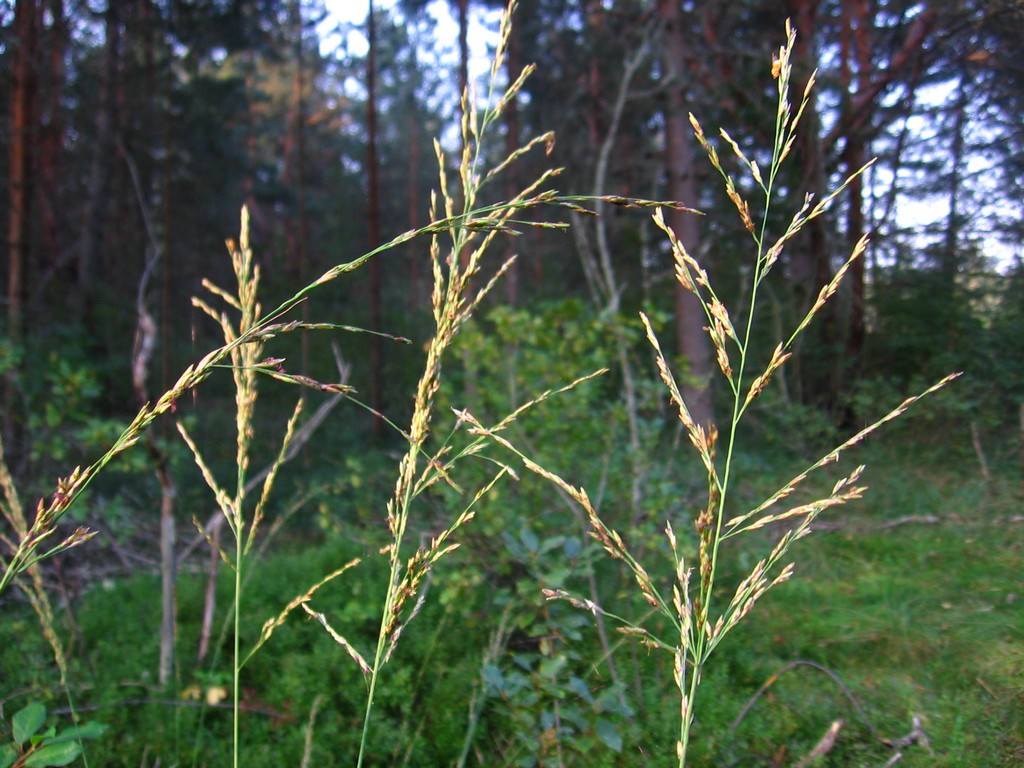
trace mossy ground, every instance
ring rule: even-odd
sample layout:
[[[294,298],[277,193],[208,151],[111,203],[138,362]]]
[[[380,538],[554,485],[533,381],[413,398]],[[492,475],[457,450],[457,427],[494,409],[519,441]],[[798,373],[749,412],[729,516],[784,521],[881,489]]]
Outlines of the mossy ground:
[[[933,751],[917,743],[904,747],[900,766],[1020,766],[1024,747],[1024,524],[1015,517],[1019,502],[1012,490],[997,491],[948,474],[885,467],[868,473],[873,489],[865,501],[829,518],[796,549],[797,576],[765,598],[711,660],[701,689],[692,749],[693,765],[792,766],[812,749],[833,721],[843,720],[835,745],[817,766],[881,766],[895,754],[880,738],[900,739],[918,716]],[[194,670],[204,585],[201,575],[182,575],[179,596],[179,676],[174,691],[158,691],[153,676],[158,662],[158,579],[148,575],[94,584],[76,606],[71,689],[83,716],[112,726],[101,740],[88,746],[90,765],[225,765],[230,755],[230,710],[201,705],[205,697],[230,681],[227,636],[213,646],[220,659]],[[450,766],[459,755],[490,634],[498,620],[493,589],[483,590],[464,574],[475,562],[467,551],[439,570],[422,614],[411,624],[383,680],[371,735],[373,765]],[[319,698],[310,765],[350,765],[358,742],[366,686],[352,662],[315,622],[295,613],[243,671],[243,761],[251,767],[300,764],[311,706]],[[246,591],[243,647],[255,641],[262,623],[323,574],[357,555],[368,559],[319,593],[313,606],[360,648],[372,644],[385,574],[372,550],[341,538],[293,538],[257,567]],[[626,642],[616,649],[633,716],[621,718],[621,752],[602,744],[562,754],[565,765],[671,766],[678,703],[666,659]],[[531,671],[540,700],[487,698],[468,765],[525,765],[551,745],[514,711],[517,706],[556,707],[560,694],[567,713],[573,684],[542,681]],[[25,700],[40,699],[59,717],[67,704],[31,615],[8,605],[0,632],[0,657],[7,719]],[[557,637],[551,655],[575,651],[558,674],[579,676],[596,692],[609,682],[593,632],[584,626],[578,646]],[[544,610],[542,600],[513,589],[510,599],[523,601],[522,615]],[[533,641],[525,635],[510,642],[510,657]],[[762,684],[772,681],[765,692],[734,725]],[[228,605],[229,585],[224,582],[219,607]]]

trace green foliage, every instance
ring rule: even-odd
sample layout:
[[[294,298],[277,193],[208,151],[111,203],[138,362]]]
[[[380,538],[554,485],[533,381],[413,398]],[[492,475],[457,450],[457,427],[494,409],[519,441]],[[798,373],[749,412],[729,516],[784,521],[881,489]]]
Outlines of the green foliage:
[[[1017,348],[1024,326],[1024,272],[1019,265],[1002,275],[981,263],[951,277],[938,268],[893,268],[879,271],[873,302],[876,326],[868,341],[864,365],[867,374],[853,393],[851,407],[859,419],[867,418],[872,403],[880,396],[904,396],[941,370],[959,370],[965,373],[955,395],[939,397],[924,418],[923,430],[934,430],[936,423],[947,425],[954,434],[968,435],[970,423],[982,424],[1000,434],[1017,429],[1017,410],[1024,387],[1024,364]]]
[[[594,314],[582,301],[572,299],[520,308],[498,306],[467,327],[452,362],[453,371],[443,395],[443,406],[466,407],[486,423],[492,422],[546,390],[561,387],[580,375],[615,367],[615,334],[624,334],[636,342],[640,331],[619,319]],[[619,449],[627,422],[620,395],[621,383],[614,374],[606,374],[577,389],[572,395],[526,412],[510,427],[518,440],[525,440],[531,454],[541,465],[557,457],[561,466],[571,467],[592,483],[607,478],[607,492],[613,501],[626,498],[628,483],[627,458]],[[522,481],[514,487],[515,503],[496,510],[497,515],[484,522],[494,532],[515,525],[521,514],[551,514],[549,491],[538,483]],[[651,429],[661,428],[652,422]]]
[[[590,569],[595,548],[574,535],[537,535],[525,525],[517,533],[503,531],[505,550],[502,559],[511,568],[511,578],[492,592],[492,602],[513,614],[505,655],[486,662],[481,672],[484,689],[503,725],[503,750],[512,764],[522,766],[548,765],[557,759],[567,765],[603,765],[600,755],[622,752],[625,743],[624,732],[632,730],[633,709],[627,704],[627,694],[622,683],[609,683],[602,669],[601,648],[593,643],[588,618],[562,604],[537,602],[542,589],[566,586],[573,578]]]
[[[704,697],[692,744],[694,766],[769,765],[782,748],[792,761],[811,749],[833,719],[845,721],[827,765],[882,765],[893,753],[873,736],[845,693],[828,676],[805,666],[781,674],[734,730],[733,723],[759,687],[797,658],[823,664],[840,678],[883,738],[906,735],[913,715],[921,716],[935,755],[916,744],[901,751],[909,768],[1010,768],[1024,741],[1024,623],[1020,611],[1019,573],[1024,566],[1024,528],[1010,520],[1016,510],[1013,494],[986,495],[946,469],[922,465],[887,441],[885,450],[867,450],[874,490],[854,511],[822,517],[815,542],[798,544],[799,577],[780,589],[738,628],[729,649],[707,668]],[[635,766],[639,746],[652,765],[669,765],[657,746],[672,737],[676,716],[669,668],[658,655],[617,642],[631,716],[621,709],[588,614],[536,599],[537,588],[576,553],[549,530],[533,536],[512,530],[519,575],[506,652],[484,666],[485,647],[504,607],[491,599],[500,590],[490,582],[469,586],[462,576],[477,566],[466,546],[436,576],[420,617],[403,638],[402,663],[388,668],[373,736],[382,763],[428,767],[454,764],[467,725],[469,693],[482,668],[486,695],[475,743],[492,765],[508,765],[538,754],[544,714],[568,709],[575,720],[562,720],[562,754],[577,765]],[[231,678],[224,644],[218,661],[191,673],[203,604],[204,579],[188,574],[181,579],[178,646],[183,666],[177,695],[147,691],[146,682],[158,656],[154,577],[142,575],[98,587],[84,596],[76,612],[87,657],[77,654],[72,680],[99,671],[92,686],[76,693],[82,707],[103,707],[111,729],[90,750],[90,763],[110,768],[136,768],[145,754],[166,764],[224,765],[231,725],[225,709],[208,705],[205,692]],[[306,716],[315,694],[325,695],[314,730],[314,765],[346,766],[356,746],[363,683],[341,648],[322,641],[322,630],[313,622],[291,621],[247,665],[243,716],[247,766],[270,768],[301,754]],[[372,548],[342,538],[323,541],[304,536],[293,539],[261,565],[249,583],[243,641],[255,641],[262,622],[308,584],[309,573],[326,573],[338,563],[370,554]],[[318,593],[318,605],[354,642],[369,643],[375,635],[374,606],[385,571],[379,558],[370,558]],[[40,637],[8,611],[0,632],[0,662],[7,686],[44,688],[47,651]],[[621,754],[601,739],[599,720],[609,721],[624,741]],[[942,515],[939,521],[882,527],[906,515]],[[194,683],[203,690],[199,701],[182,696]],[[220,604],[230,598],[229,578],[221,581]],[[577,738],[590,745],[585,756],[576,749]],[[196,760],[192,758],[196,733],[202,733]],[[577,565],[568,583],[584,575]]]
[[[88,354],[88,346],[80,335],[69,332],[57,332],[53,338],[32,340],[27,347],[15,348],[4,338],[0,344],[0,373],[12,375],[17,383],[16,412],[24,415],[23,430],[25,434],[28,457],[44,476],[69,463],[77,463],[107,447],[127,425],[124,421],[102,415],[109,392],[105,391],[110,373],[107,367]],[[121,467],[127,475],[137,472],[145,465],[145,456],[139,456]]]
[[[11,741],[0,748],[0,768],[44,768],[70,765],[83,753],[82,740],[100,738],[108,727],[94,721],[60,730],[53,726],[43,730],[47,717],[45,705],[37,701],[32,701],[11,717]]]

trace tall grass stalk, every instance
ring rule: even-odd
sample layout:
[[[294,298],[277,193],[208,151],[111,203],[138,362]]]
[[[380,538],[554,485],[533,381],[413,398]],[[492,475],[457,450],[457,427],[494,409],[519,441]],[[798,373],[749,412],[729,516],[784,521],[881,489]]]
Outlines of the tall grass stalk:
[[[288,422],[279,452],[264,480],[261,493],[249,520],[246,516],[247,481],[254,427],[255,408],[258,395],[257,375],[268,363],[262,359],[263,339],[257,338],[243,345],[233,344],[259,324],[262,310],[257,298],[261,272],[254,262],[249,240],[249,220],[247,211],[243,209],[239,244],[228,243],[237,285],[236,295],[232,295],[208,282],[203,283],[213,295],[220,298],[239,314],[236,326],[225,311],[217,311],[204,299],[194,298],[193,303],[220,325],[225,343],[230,349],[230,365],[235,386],[236,428],[235,489],[229,494],[216,478],[186,428],[179,423],[178,430],[191,451],[204,479],[212,491],[234,539],[234,551],[230,556],[208,535],[208,540],[234,572],[233,606],[233,663],[232,676],[233,718],[233,765],[238,767],[240,746],[239,731],[240,675],[243,662],[240,650],[240,627],[245,559],[253,545],[279,468],[284,462],[301,413],[303,400],[299,399]],[[195,519],[196,527],[206,535],[202,524]]]
[[[900,405],[818,459],[752,509],[734,511],[731,491],[739,481],[734,466],[740,423],[749,407],[791,355],[794,343],[834,295],[852,262],[863,255],[867,240],[861,240],[786,340],[780,340],[765,367],[753,376],[749,369],[755,359],[754,337],[761,286],[786,246],[811,219],[821,216],[861,169],[817,203],[809,194],[782,234],[773,239],[768,228],[779,173],[795,142],[797,128],[814,83],[811,77],[794,114],[790,98],[795,32],[787,22],[786,41],[772,61],[772,75],[778,82],[778,105],[771,162],[764,173],[723,129],[720,135],[763,195],[763,219],[756,224],[750,208],[696,118],[689,116],[695,133],[713,168],[721,175],[726,191],[755,247],[752,287],[742,311],[746,319],[738,329],[712,285],[708,273],[667,226],[660,209],[652,216],[671,244],[677,280],[701,301],[719,369],[731,396],[723,456],[719,457],[719,432],[714,424],[695,424],[648,316],[640,314],[654,353],[659,374],[690,441],[707,473],[707,502],[695,516],[697,563],[687,560],[671,521],[666,521],[664,532],[673,558],[671,576],[656,581],[621,536],[602,519],[584,489],[575,487],[553,472],[532,462],[510,443],[467,415],[478,433],[497,439],[522,457],[527,468],[555,483],[572,497],[587,513],[592,533],[612,559],[622,562],[632,575],[640,596],[673,626],[672,636],[656,636],[652,631],[563,590],[545,590],[548,599],[563,599],[588,612],[605,615],[621,624],[620,631],[672,656],[674,681],[679,693],[679,727],[674,751],[680,768],[686,765],[702,673],[714,651],[768,590],[792,577],[794,564],[786,561],[792,545],[811,532],[811,525],[820,512],[859,498],[866,489],[857,484],[864,467],[858,467],[837,482],[830,493],[816,500],[779,509],[780,502],[791,496],[812,472],[838,460],[841,454],[899,415],[921,398],[941,388],[957,375],[950,376]],[[728,540],[769,525],[782,529],[782,534],[725,601],[716,589]]]
[[[441,145],[434,143],[439,167],[440,198],[432,199],[431,222],[447,220],[446,247],[442,247],[440,231],[432,235],[430,249],[433,279],[432,310],[435,329],[427,350],[425,366],[417,384],[410,426],[404,433],[409,447],[400,462],[393,494],[387,506],[389,573],[376,645],[370,662],[358,660],[367,678],[368,690],[356,767],[362,766],[367,754],[370,723],[382,669],[390,658],[405,626],[418,612],[422,599],[421,587],[432,566],[458,546],[450,540],[475,514],[475,505],[509,469],[503,464],[444,531],[405,560],[403,552],[415,497],[440,480],[458,488],[449,472],[458,461],[481,452],[488,441],[478,437],[458,453],[452,453],[447,441],[433,454],[427,451],[436,394],[441,384],[442,363],[461,328],[512,263],[512,258],[501,264],[490,279],[478,288],[485,254],[499,232],[513,233],[514,215],[523,208],[555,200],[550,192],[539,192],[556,172],[547,170],[512,200],[487,209],[483,215],[473,213],[483,188],[522,155],[537,145],[550,146],[553,138],[549,133],[536,138],[512,153],[486,173],[481,170],[486,136],[496,125],[534,68],[528,65],[502,92],[497,87],[511,33],[512,1],[503,14],[482,113],[470,93],[462,93],[462,151],[458,171],[458,193],[452,190]],[[509,421],[551,393],[546,393],[509,416]]]

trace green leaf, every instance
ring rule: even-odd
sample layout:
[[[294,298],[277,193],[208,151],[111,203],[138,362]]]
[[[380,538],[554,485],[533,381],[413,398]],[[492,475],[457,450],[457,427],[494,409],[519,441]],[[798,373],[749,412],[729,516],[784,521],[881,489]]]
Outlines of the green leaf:
[[[82,751],[81,743],[75,742],[66,742],[58,744],[49,744],[27,757],[24,762],[26,768],[34,766],[44,767],[53,766],[66,766],[78,758]]]
[[[538,553],[539,543],[538,537],[529,529],[523,528],[520,533],[520,540],[525,548],[530,554]]]
[[[564,553],[567,559],[574,560],[582,553],[582,545],[579,539],[574,537],[569,537],[565,539],[564,546]]]
[[[109,727],[108,725],[95,722],[89,722],[79,726],[73,727],[62,731],[53,738],[48,740],[47,744],[57,744],[69,741],[76,741],[84,739],[95,739],[100,737]]]
[[[559,656],[544,658],[541,662],[539,669],[539,674],[543,677],[553,679],[557,677],[560,672],[564,669],[568,661],[564,655]]]
[[[594,698],[586,683],[580,678],[575,676],[571,676],[568,685],[569,690],[573,691],[579,697],[588,703],[594,703]]]
[[[50,739],[56,735],[56,726],[51,726],[41,733],[37,732],[30,737],[30,742],[33,747]]]
[[[19,747],[23,746],[39,729],[44,724],[46,717],[46,710],[43,704],[36,702],[31,702],[13,716],[12,721],[13,736],[15,744]]]
[[[17,751],[12,745],[6,744],[0,747],[0,768],[11,768],[19,755]]]
[[[489,690],[496,692],[502,692],[505,687],[505,683],[504,678],[500,669],[496,664],[486,664],[482,670],[482,679]]]
[[[610,748],[617,752],[621,752],[623,745],[623,740],[612,722],[602,718],[597,720],[595,727],[596,732],[601,741]]]
[[[555,549],[562,547],[566,538],[562,536],[546,537],[540,544],[538,554],[545,554]]]

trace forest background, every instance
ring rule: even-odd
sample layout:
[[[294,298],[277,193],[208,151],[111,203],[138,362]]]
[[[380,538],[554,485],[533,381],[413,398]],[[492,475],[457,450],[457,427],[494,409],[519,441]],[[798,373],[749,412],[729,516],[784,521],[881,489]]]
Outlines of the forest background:
[[[575,482],[601,487],[605,506],[648,547],[665,509],[691,516],[704,468],[676,454],[680,435],[667,410],[637,311],[647,312],[679,370],[694,419],[706,424],[726,407],[704,316],[674,278],[672,250],[648,215],[597,196],[681,201],[705,215],[667,214],[679,238],[707,269],[724,303],[742,302],[752,286],[745,232],[685,118],[727,127],[740,152],[768,167],[777,105],[768,71],[788,17],[798,32],[793,64],[797,91],[818,71],[772,224],[788,221],[810,191],[818,200],[873,158],[825,215],[808,223],[763,286],[765,307],[756,330],[768,348],[801,319],[864,235],[871,239],[832,303],[751,412],[744,463],[763,486],[953,370],[965,375],[873,450],[882,499],[821,526],[839,550],[806,554],[816,588],[843,591],[829,561],[876,580],[896,618],[880,629],[862,605],[796,638],[789,631],[801,594],[765,619],[776,644],[740,656],[715,684],[731,692],[708,717],[701,755],[711,763],[792,764],[821,743],[820,696],[841,707],[871,699],[894,735],[920,713],[948,734],[962,718],[990,723],[978,744],[932,737],[948,765],[995,765],[1024,755],[1020,721],[1024,642],[1011,574],[1021,565],[1020,494],[1024,488],[1024,57],[1024,6],[1017,0],[792,0],[676,3],[521,0],[503,74],[511,83],[527,63],[538,64],[484,150],[493,164],[538,133],[555,132],[547,152],[524,155],[486,202],[510,199],[545,167],[562,167],[558,190],[590,197],[597,219],[561,208],[528,215],[571,224],[567,232],[534,227],[496,247],[518,254],[448,360],[442,402],[494,418],[599,367],[610,374],[521,422],[522,438]],[[354,23],[334,21],[321,0],[21,0],[0,4],[4,322],[0,345],[4,457],[25,500],[48,496],[56,478],[102,454],[145,403],[173,386],[181,371],[218,345],[218,329],[191,300],[207,278],[222,286],[234,280],[223,248],[247,206],[266,306],[274,306],[329,268],[425,224],[438,175],[433,138],[453,157],[461,152],[459,93],[471,83],[469,24],[496,25],[495,3],[399,1]],[[398,679],[378,738],[409,764],[450,764],[487,744],[494,759],[471,764],[572,764],[599,743],[616,763],[665,725],[641,720],[662,694],[636,650],[618,668],[608,662],[609,639],[542,601],[539,589],[580,578],[594,594],[621,594],[622,580],[591,562],[585,530],[565,500],[526,481],[502,493],[438,586],[440,611],[410,654],[446,654],[452,675],[492,704],[473,707],[410,674]],[[185,704],[226,687],[216,652],[217,558],[189,520],[220,536],[204,482],[168,418],[80,499],[65,523],[100,535],[45,564],[45,583],[62,606],[77,699],[118,732],[103,765],[186,761],[181,733],[218,732],[219,723],[192,726]],[[363,409],[323,392],[308,395],[317,410],[287,471],[270,556],[276,573],[373,550],[400,436],[386,426],[410,410],[432,304],[427,249],[416,239],[386,252],[302,304],[296,317],[367,329],[376,333],[299,332],[282,353],[292,374],[353,386]],[[285,649],[245,693],[262,723],[256,741],[301,752],[316,654],[289,669]],[[34,696],[61,710],[57,672],[18,592],[0,595],[10,652],[0,658],[0,702]],[[207,382],[174,408],[221,471],[234,460],[229,376]],[[849,672],[855,683],[795,690],[756,726],[733,719],[772,672],[798,659]],[[908,643],[893,665],[961,654],[972,671],[921,671],[938,688],[970,687],[939,706],[923,694],[872,684],[869,661],[898,642]],[[988,595],[959,624],[972,629],[949,647],[945,622],[913,613],[948,604],[926,580],[957,578]],[[869,717],[850,715],[848,744],[824,750],[839,764],[883,764],[888,753]],[[305,587],[269,583],[252,588],[260,622]],[[351,727],[351,703],[340,693],[320,734],[325,751]],[[440,736],[412,713],[422,700],[460,722],[467,734]],[[267,421],[284,431],[290,405],[266,386]],[[103,612],[137,603],[129,642]],[[919,580],[894,598],[901,556],[916,561]],[[445,624],[465,628],[464,649],[437,646]],[[433,35],[440,12],[457,20],[453,40]],[[139,643],[131,664],[114,658],[123,642]],[[547,562],[551,551],[566,554],[572,569]],[[110,681],[134,680],[128,697]],[[570,651],[567,636],[593,643]],[[169,727],[158,702],[177,713]],[[922,564],[943,561],[942,577]]]

